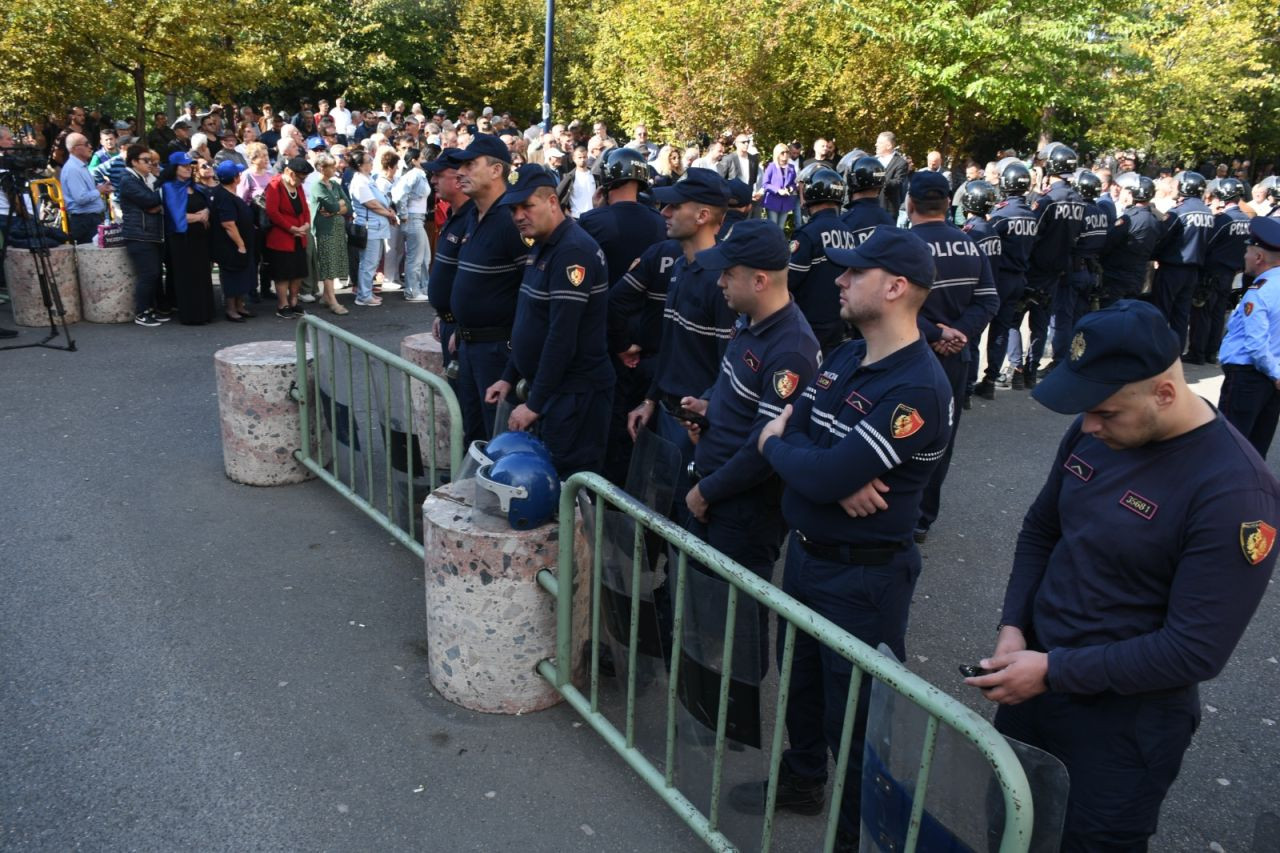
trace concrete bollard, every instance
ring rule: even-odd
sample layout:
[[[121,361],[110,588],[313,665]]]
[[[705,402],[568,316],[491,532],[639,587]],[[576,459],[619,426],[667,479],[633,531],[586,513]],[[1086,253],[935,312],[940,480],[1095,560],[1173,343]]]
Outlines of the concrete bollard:
[[[406,336],[401,343],[401,356],[412,363],[421,366],[431,373],[443,377],[444,372],[441,343],[436,341],[431,332]],[[412,406],[415,432],[424,466],[429,464],[428,426],[430,422],[430,410],[429,406],[430,390],[424,383],[414,380],[411,384]],[[436,436],[435,447],[437,462],[440,468],[447,470],[449,465],[449,441],[450,417],[442,399],[436,398],[435,424]]]
[[[77,247],[76,254],[82,314],[84,320],[94,323],[128,323],[135,317],[135,300],[136,278],[133,266],[124,247],[97,248]]]
[[[44,304],[33,255],[29,250],[10,246],[6,250],[5,272],[15,323],[21,326],[36,327],[49,326],[49,316]],[[80,322],[81,311],[75,247],[68,245],[49,248],[50,263],[65,312],[64,320],[68,324]]]
[[[488,713],[517,714],[546,709],[563,699],[534,669],[539,661],[555,656],[556,611],[554,598],[537,584],[536,574],[544,568],[556,569],[558,558],[558,526],[554,523],[529,531],[512,530],[503,520],[472,512],[476,484],[470,479],[440,487],[422,504],[425,559],[424,573],[430,681],[444,698],[469,709]],[[589,637],[590,554],[579,519],[575,550],[576,578],[573,635],[573,680],[580,685],[585,674],[584,644]]]
[[[288,395],[296,377],[296,347],[292,341],[259,341],[227,347],[214,353],[225,471],[230,480],[249,485],[271,486],[301,482],[315,476],[293,458],[292,452],[300,447],[300,406]],[[312,447],[318,446],[313,436]]]

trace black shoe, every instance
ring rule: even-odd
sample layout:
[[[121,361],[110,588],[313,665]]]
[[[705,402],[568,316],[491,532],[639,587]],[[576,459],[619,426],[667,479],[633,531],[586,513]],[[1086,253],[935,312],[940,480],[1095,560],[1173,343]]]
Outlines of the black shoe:
[[[838,829],[833,853],[857,853],[860,849],[860,835],[857,833],[848,833],[841,829]]]
[[[233,315],[229,313],[224,313],[226,320],[235,323],[240,323],[247,322],[243,316]]]
[[[292,310],[289,306],[277,308],[275,315],[276,317],[282,319],[295,319],[297,315]]]
[[[962,409],[966,411],[971,409],[972,405],[971,400],[971,395],[967,394],[962,398]]]
[[[917,528],[913,530],[913,539],[916,544],[925,544],[928,536],[928,529]]]
[[[1037,373],[1031,370],[1024,370],[1023,375],[1023,381],[1026,390],[1030,390],[1034,388],[1038,382]]]
[[[4,328],[0,328],[0,339],[10,339],[18,336],[19,332],[15,330]]]
[[[973,390],[973,395],[991,401],[995,399],[995,385],[992,381],[984,380],[976,384]]]
[[[1027,386],[1026,385],[1023,371],[1015,369],[1012,374],[1010,381],[1010,388],[1013,390],[1025,390]]]
[[[822,812],[825,805],[825,781],[808,780],[791,773],[784,765],[779,768],[775,807],[779,811],[785,810],[804,815],[816,815]],[[731,789],[729,799],[734,809],[745,814],[764,814],[767,798],[767,780],[738,784]]]
[[[158,327],[163,324],[152,313],[148,311],[135,315],[134,322],[138,325],[148,327]]]
[[[247,319],[256,317],[258,313],[244,309],[240,309],[238,313],[239,313],[241,317]]]

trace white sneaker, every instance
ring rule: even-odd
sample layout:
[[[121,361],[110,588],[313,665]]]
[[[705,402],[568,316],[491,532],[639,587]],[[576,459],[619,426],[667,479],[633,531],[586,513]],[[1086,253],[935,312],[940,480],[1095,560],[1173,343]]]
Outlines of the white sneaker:
[[[382,305],[382,300],[376,296],[374,296],[366,300],[358,298],[354,301],[355,305],[363,307],[374,307]]]
[[[428,302],[429,298],[427,295],[419,293],[415,293],[411,294],[406,294],[403,299],[408,302],[416,302],[414,303]]]
[[[305,303],[316,303],[316,297],[311,294],[304,293],[299,295],[299,301]]]

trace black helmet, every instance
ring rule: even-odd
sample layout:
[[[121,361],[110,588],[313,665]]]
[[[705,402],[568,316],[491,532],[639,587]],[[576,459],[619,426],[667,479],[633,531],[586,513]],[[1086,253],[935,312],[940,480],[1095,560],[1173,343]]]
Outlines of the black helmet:
[[[1078,156],[1073,149],[1061,143],[1053,142],[1042,148],[1037,157],[1043,160],[1045,173],[1052,176],[1058,176],[1073,173],[1078,167]]]
[[[1091,201],[1097,199],[1101,193],[1102,189],[1101,179],[1092,171],[1081,169],[1074,175],[1074,186],[1084,199]]]
[[[1185,171],[1177,173],[1174,178],[1179,198],[1201,198],[1206,190],[1206,180],[1200,173],[1193,171]]]
[[[853,164],[859,159],[868,156],[868,153],[859,148],[854,148],[842,156],[836,165],[836,170],[845,180],[848,184],[848,176]]]
[[[1029,170],[1023,162],[1014,159],[1010,159],[1001,163],[1000,180],[1000,188],[1006,195],[1023,195],[1029,190],[1031,182],[1031,175]]]
[[[1213,195],[1225,202],[1237,201],[1243,198],[1244,194],[1244,186],[1242,182],[1235,178],[1231,177],[1226,177],[1215,181],[1211,191]]]
[[[604,155],[604,165],[602,170],[603,188],[607,190],[627,181],[637,181],[642,191],[650,187],[650,168],[644,155],[634,149],[626,148],[615,148]]]
[[[830,203],[841,204],[845,199],[846,188],[844,181],[836,171],[827,166],[815,163],[804,169],[797,180],[803,184],[802,199],[805,204]]]
[[[973,180],[964,184],[961,197],[961,208],[967,214],[984,216],[991,211],[997,202],[997,191],[991,184],[984,180]]]
[[[850,193],[879,188],[883,186],[885,178],[885,168],[876,157],[864,156],[853,161],[844,177]]]
[[[1280,202],[1280,176],[1272,175],[1261,181],[1260,185],[1265,188],[1268,196],[1273,202]]]
[[[1154,197],[1155,189],[1154,182],[1149,178],[1134,172],[1124,172],[1115,178],[1115,183],[1123,189],[1128,190],[1134,200],[1144,202],[1149,201]]]

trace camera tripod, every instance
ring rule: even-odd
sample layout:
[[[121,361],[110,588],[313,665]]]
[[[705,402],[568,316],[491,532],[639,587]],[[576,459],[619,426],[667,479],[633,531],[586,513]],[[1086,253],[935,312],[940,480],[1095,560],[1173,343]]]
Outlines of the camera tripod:
[[[26,348],[41,347],[72,352],[78,350],[65,321],[66,313],[57,284],[48,245],[43,233],[43,227],[25,205],[28,180],[11,171],[0,172],[0,192],[7,194],[11,202],[5,224],[5,233],[11,235],[15,213],[24,226],[31,240],[28,250],[31,256],[49,321],[49,332],[41,341],[0,346],[0,351]],[[10,249],[10,240],[6,238],[0,251],[0,265],[4,261]],[[51,343],[60,335],[65,339],[65,343]]]

